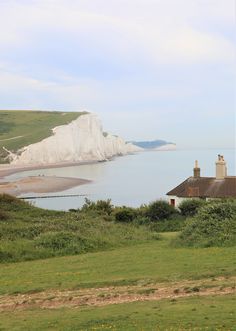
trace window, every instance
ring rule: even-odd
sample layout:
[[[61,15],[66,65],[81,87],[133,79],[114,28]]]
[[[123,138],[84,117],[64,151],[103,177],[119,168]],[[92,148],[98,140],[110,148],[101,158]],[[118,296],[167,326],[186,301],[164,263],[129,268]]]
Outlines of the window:
[[[175,207],[175,199],[170,199],[170,204]]]

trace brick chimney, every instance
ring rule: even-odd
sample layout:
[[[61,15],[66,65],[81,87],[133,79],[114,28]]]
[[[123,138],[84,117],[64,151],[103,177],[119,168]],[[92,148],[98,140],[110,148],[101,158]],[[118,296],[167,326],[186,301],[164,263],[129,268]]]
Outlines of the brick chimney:
[[[196,159],[195,164],[195,166],[193,170],[194,178],[199,178],[200,176],[200,169],[198,165],[198,161]]]
[[[224,179],[227,175],[227,170],[226,163],[224,159],[223,155],[218,154],[218,159],[215,164],[216,164],[216,179]]]

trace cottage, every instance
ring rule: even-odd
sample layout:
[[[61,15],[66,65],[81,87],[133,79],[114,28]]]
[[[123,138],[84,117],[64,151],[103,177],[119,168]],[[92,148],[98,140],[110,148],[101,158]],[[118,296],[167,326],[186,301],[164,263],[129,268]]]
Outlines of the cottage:
[[[195,161],[195,166],[193,170],[193,177],[190,177],[183,182],[179,185],[167,193],[169,200],[170,204],[176,207],[184,200],[189,199],[197,198],[206,200],[220,198],[236,198],[236,176],[227,176],[227,170],[226,163],[222,155],[218,155],[218,159],[216,162],[216,177],[200,177],[200,169],[198,165],[198,161]]]

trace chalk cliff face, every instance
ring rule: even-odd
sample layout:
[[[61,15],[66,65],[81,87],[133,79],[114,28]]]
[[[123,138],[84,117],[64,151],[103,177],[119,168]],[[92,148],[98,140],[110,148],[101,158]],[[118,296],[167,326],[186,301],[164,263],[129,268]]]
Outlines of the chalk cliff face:
[[[130,143],[126,143],[122,138],[108,134],[104,136],[101,123],[97,116],[93,114],[87,114],[79,117],[67,125],[60,126],[53,129],[53,135],[37,143],[24,147],[18,155],[13,155],[11,164],[21,165],[36,164],[46,164],[63,162],[84,161],[103,161],[117,155],[123,155],[141,150],[142,149]]]

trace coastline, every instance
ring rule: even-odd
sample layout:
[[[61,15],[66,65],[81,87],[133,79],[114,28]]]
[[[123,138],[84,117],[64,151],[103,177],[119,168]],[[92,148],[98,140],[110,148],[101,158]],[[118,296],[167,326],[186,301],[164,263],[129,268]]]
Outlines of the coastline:
[[[66,167],[82,165],[98,163],[98,161],[93,161],[89,162],[67,162],[44,165],[15,166],[8,164],[0,164],[0,194],[8,194],[12,195],[17,196],[28,193],[52,193],[59,192],[78,186],[90,183],[93,181],[87,179],[66,177],[48,176],[30,176],[16,180],[8,181],[6,177],[13,174],[17,173],[31,170],[35,170]]]
[[[71,188],[77,186],[90,183],[91,181],[83,179],[77,178],[60,177],[52,176],[31,176],[19,179],[15,181],[9,182],[0,182],[0,194],[9,194],[15,196],[19,196],[23,194],[30,193],[51,193],[60,192]]]
[[[7,177],[16,173],[28,171],[32,170],[36,170],[58,168],[70,167],[84,165],[96,164],[114,160],[118,156],[124,156],[122,155],[118,155],[112,157],[112,158],[100,161],[95,160],[93,161],[83,161],[65,162],[45,164],[41,164],[19,165],[19,166],[8,164],[0,164],[0,194],[6,193],[11,195],[18,196],[27,193],[42,193],[59,192],[78,186],[85,184],[93,182],[90,180],[79,178],[48,176],[29,176],[22,179],[8,181]],[[128,154],[134,154],[133,152]]]
[[[83,165],[94,164],[101,162],[107,162],[105,161],[80,161],[78,162],[65,162],[45,164],[25,165],[17,166],[9,164],[0,164],[0,182],[5,179],[5,177],[16,173],[21,172],[32,170],[39,170],[44,169],[59,168],[75,166]]]

